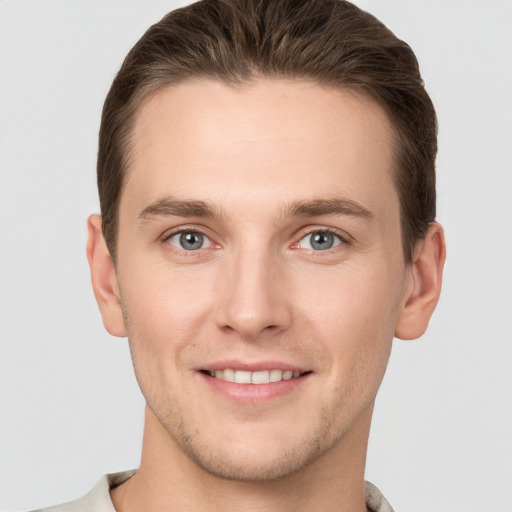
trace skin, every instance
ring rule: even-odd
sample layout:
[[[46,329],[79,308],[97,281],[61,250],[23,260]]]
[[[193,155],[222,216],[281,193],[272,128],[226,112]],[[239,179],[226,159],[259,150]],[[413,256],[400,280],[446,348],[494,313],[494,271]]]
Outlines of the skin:
[[[442,228],[434,222],[409,265],[403,259],[398,196],[393,184],[393,133],[385,112],[369,98],[303,81],[257,80],[236,88],[212,81],[189,82],[161,91],[141,106],[135,126],[131,161],[121,198],[117,269],[113,265],[101,233],[101,217],[90,216],[88,251],[94,289],[107,331],[116,336],[128,336],[136,375],[147,402],[142,460],[137,475],[110,492],[117,511],[165,510],[366,511],[363,486],[365,457],[374,400],[385,371],[394,335],[408,340],[424,333],[439,296],[445,251]],[[305,373],[288,387],[244,385],[216,387],[217,380],[200,371],[217,367],[295,367]],[[179,243],[183,230],[205,236],[200,250],[185,250]],[[312,246],[311,233],[330,238],[334,246],[324,251]]]

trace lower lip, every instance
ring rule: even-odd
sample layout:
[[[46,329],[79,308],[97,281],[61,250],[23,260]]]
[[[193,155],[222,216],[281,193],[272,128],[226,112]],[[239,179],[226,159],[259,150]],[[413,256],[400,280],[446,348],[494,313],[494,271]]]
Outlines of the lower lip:
[[[199,371],[200,377],[216,392],[239,404],[244,404],[255,405],[275,399],[291,393],[307,380],[310,374],[304,374],[297,378],[264,384],[241,384],[227,381],[210,376]]]

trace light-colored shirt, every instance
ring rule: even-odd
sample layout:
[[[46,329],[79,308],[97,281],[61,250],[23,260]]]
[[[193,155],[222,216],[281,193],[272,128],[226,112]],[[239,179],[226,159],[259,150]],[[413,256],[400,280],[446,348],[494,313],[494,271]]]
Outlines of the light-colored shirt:
[[[135,470],[105,475],[102,477],[91,491],[80,499],[67,503],[34,511],[32,512],[116,512],[110,497],[110,489],[123,483],[135,473]],[[394,512],[389,503],[375,486],[369,482],[365,482],[365,494],[367,507],[372,512]]]

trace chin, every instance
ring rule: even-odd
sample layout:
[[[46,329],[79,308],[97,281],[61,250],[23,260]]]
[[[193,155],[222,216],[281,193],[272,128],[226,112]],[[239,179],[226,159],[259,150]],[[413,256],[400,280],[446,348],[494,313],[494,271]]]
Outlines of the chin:
[[[203,438],[199,433],[195,436],[180,435],[185,432],[168,432],[181,450],[197,466],[207,473],[221,479],[244,482],[269,482],[282,480],[304,469],[318,459],[336,443],[329,439],[329,433],[322,429],[294,438],[287,436],[284,440],[281,434],[269,439],[260,438],[256,439],[251,435],[249,439],[238,439],[234,436],[222,439]]]
[[[190,450],[187,454],[202,470],[213,476],[226,480],[245,482],[269,482],[282,480],[302,470],[318,458],[317,450],[303,448],[299,450],[291,450],[270,456],[267,452],[263,458],[260,453],[258,457],[249,454],[233,455],[229,457],[225,457],[215,454],[198,453],[194,450]]]

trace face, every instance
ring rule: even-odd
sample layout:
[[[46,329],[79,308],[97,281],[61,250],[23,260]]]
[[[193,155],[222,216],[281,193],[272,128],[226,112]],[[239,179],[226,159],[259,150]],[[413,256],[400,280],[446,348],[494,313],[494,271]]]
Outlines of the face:
[[[343,447],[349,437],[366,438],[374,399],[387,363],[397,317],[405,301],[409,270],[403,262],[398,199],[392,180],[392,134],[388,119],[376,104],[364,97],[304,81],[256,81],[236,88],[209,81],[187,83],[161,91],[142,106],[134,129],[133,153],[121,199],[118,247],[117,285],[137,378],[152,414],[165,429],[166,442],[211,473],[226,478],[256,480],[282,478]]]

